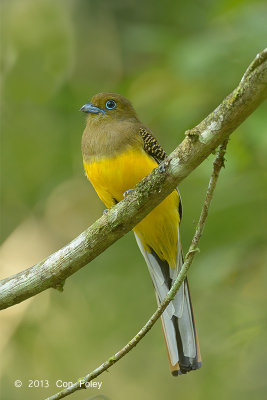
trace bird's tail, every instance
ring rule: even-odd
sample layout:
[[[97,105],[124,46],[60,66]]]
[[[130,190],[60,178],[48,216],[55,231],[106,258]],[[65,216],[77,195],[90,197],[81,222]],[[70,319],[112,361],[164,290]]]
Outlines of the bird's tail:
[[[201,358],[197,333],[196,331],[193,311],[187,279],[185,279],[175,297],[164,311],[161,317],[161,321],[168,355],[171,373],[175,376],[180,374],[184,374],[192,370],[195,370],[201,367]],[[149,252],[145,250],[138,236],[135,234],[137,242],[147,264],[154,286],[158,304],[160,304],[171,287],[178,274],[183,262],[182,253],[179,240],[178,243],[177,269],[170,268],[167,262],[160,259],[154,251]]]

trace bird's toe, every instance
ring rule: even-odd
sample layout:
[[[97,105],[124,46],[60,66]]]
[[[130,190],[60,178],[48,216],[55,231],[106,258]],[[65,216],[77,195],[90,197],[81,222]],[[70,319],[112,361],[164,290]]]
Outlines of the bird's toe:
[[[123,196],[124,198],[129,194],[135,190],[133,189],[129,189],[123,193]]]

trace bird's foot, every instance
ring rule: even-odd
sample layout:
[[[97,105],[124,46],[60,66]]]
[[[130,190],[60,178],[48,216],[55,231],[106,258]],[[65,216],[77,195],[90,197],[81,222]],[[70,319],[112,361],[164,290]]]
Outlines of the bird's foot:
[[[124,198],[132,192],[135,190],[133,189],[129,189],[123,193],[123,196]]]
[[[103,214],[104,215],[110,210],[108,209],[104,209]]]
[[[165,173],[166,168],[165,170],[165,166],[163,162],[162,164],[159,165],[159,172],[163,173],[164,171]]]

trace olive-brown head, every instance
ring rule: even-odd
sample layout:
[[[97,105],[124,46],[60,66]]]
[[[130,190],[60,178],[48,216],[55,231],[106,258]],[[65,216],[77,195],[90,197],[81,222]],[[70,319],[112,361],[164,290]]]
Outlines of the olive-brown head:
[[[128,119],[138,121],[136,113],[130,101],[121,95],[114,93],[98,93],[92,97],[91,102],[86,104],[82,106],[80,110],[88,114],[89,119],[101,118],[101,120],[106,119],[114,118],[119,120],[123,120]]]
[[[144,126],[139,120],[135,111],[129,100],[119,94],[113,93],[99,93],[92,97],[91,102],[82,106],[81,111],[88,113],[87,124],[83,134],[82,145],[83,158],[88,161],[96,158],[111,157],[129,147],[143,147],[143,141],[140,132],[140,128]]]

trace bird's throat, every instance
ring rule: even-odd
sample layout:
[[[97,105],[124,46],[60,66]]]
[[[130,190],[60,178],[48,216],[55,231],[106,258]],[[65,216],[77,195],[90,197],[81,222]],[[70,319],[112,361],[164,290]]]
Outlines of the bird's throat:
[[[87,125],[83,133],[82,140],[82,149],[83,159],[89,162],[106,158],[112,158],[130,149],[142,148],[142,138],[140,134],[140,128],[139,124],[134,123],[130,120],[123,121],[111,120],[107,117],[102,117],[102,120],[97,123],[98,119],[88,120]]]

